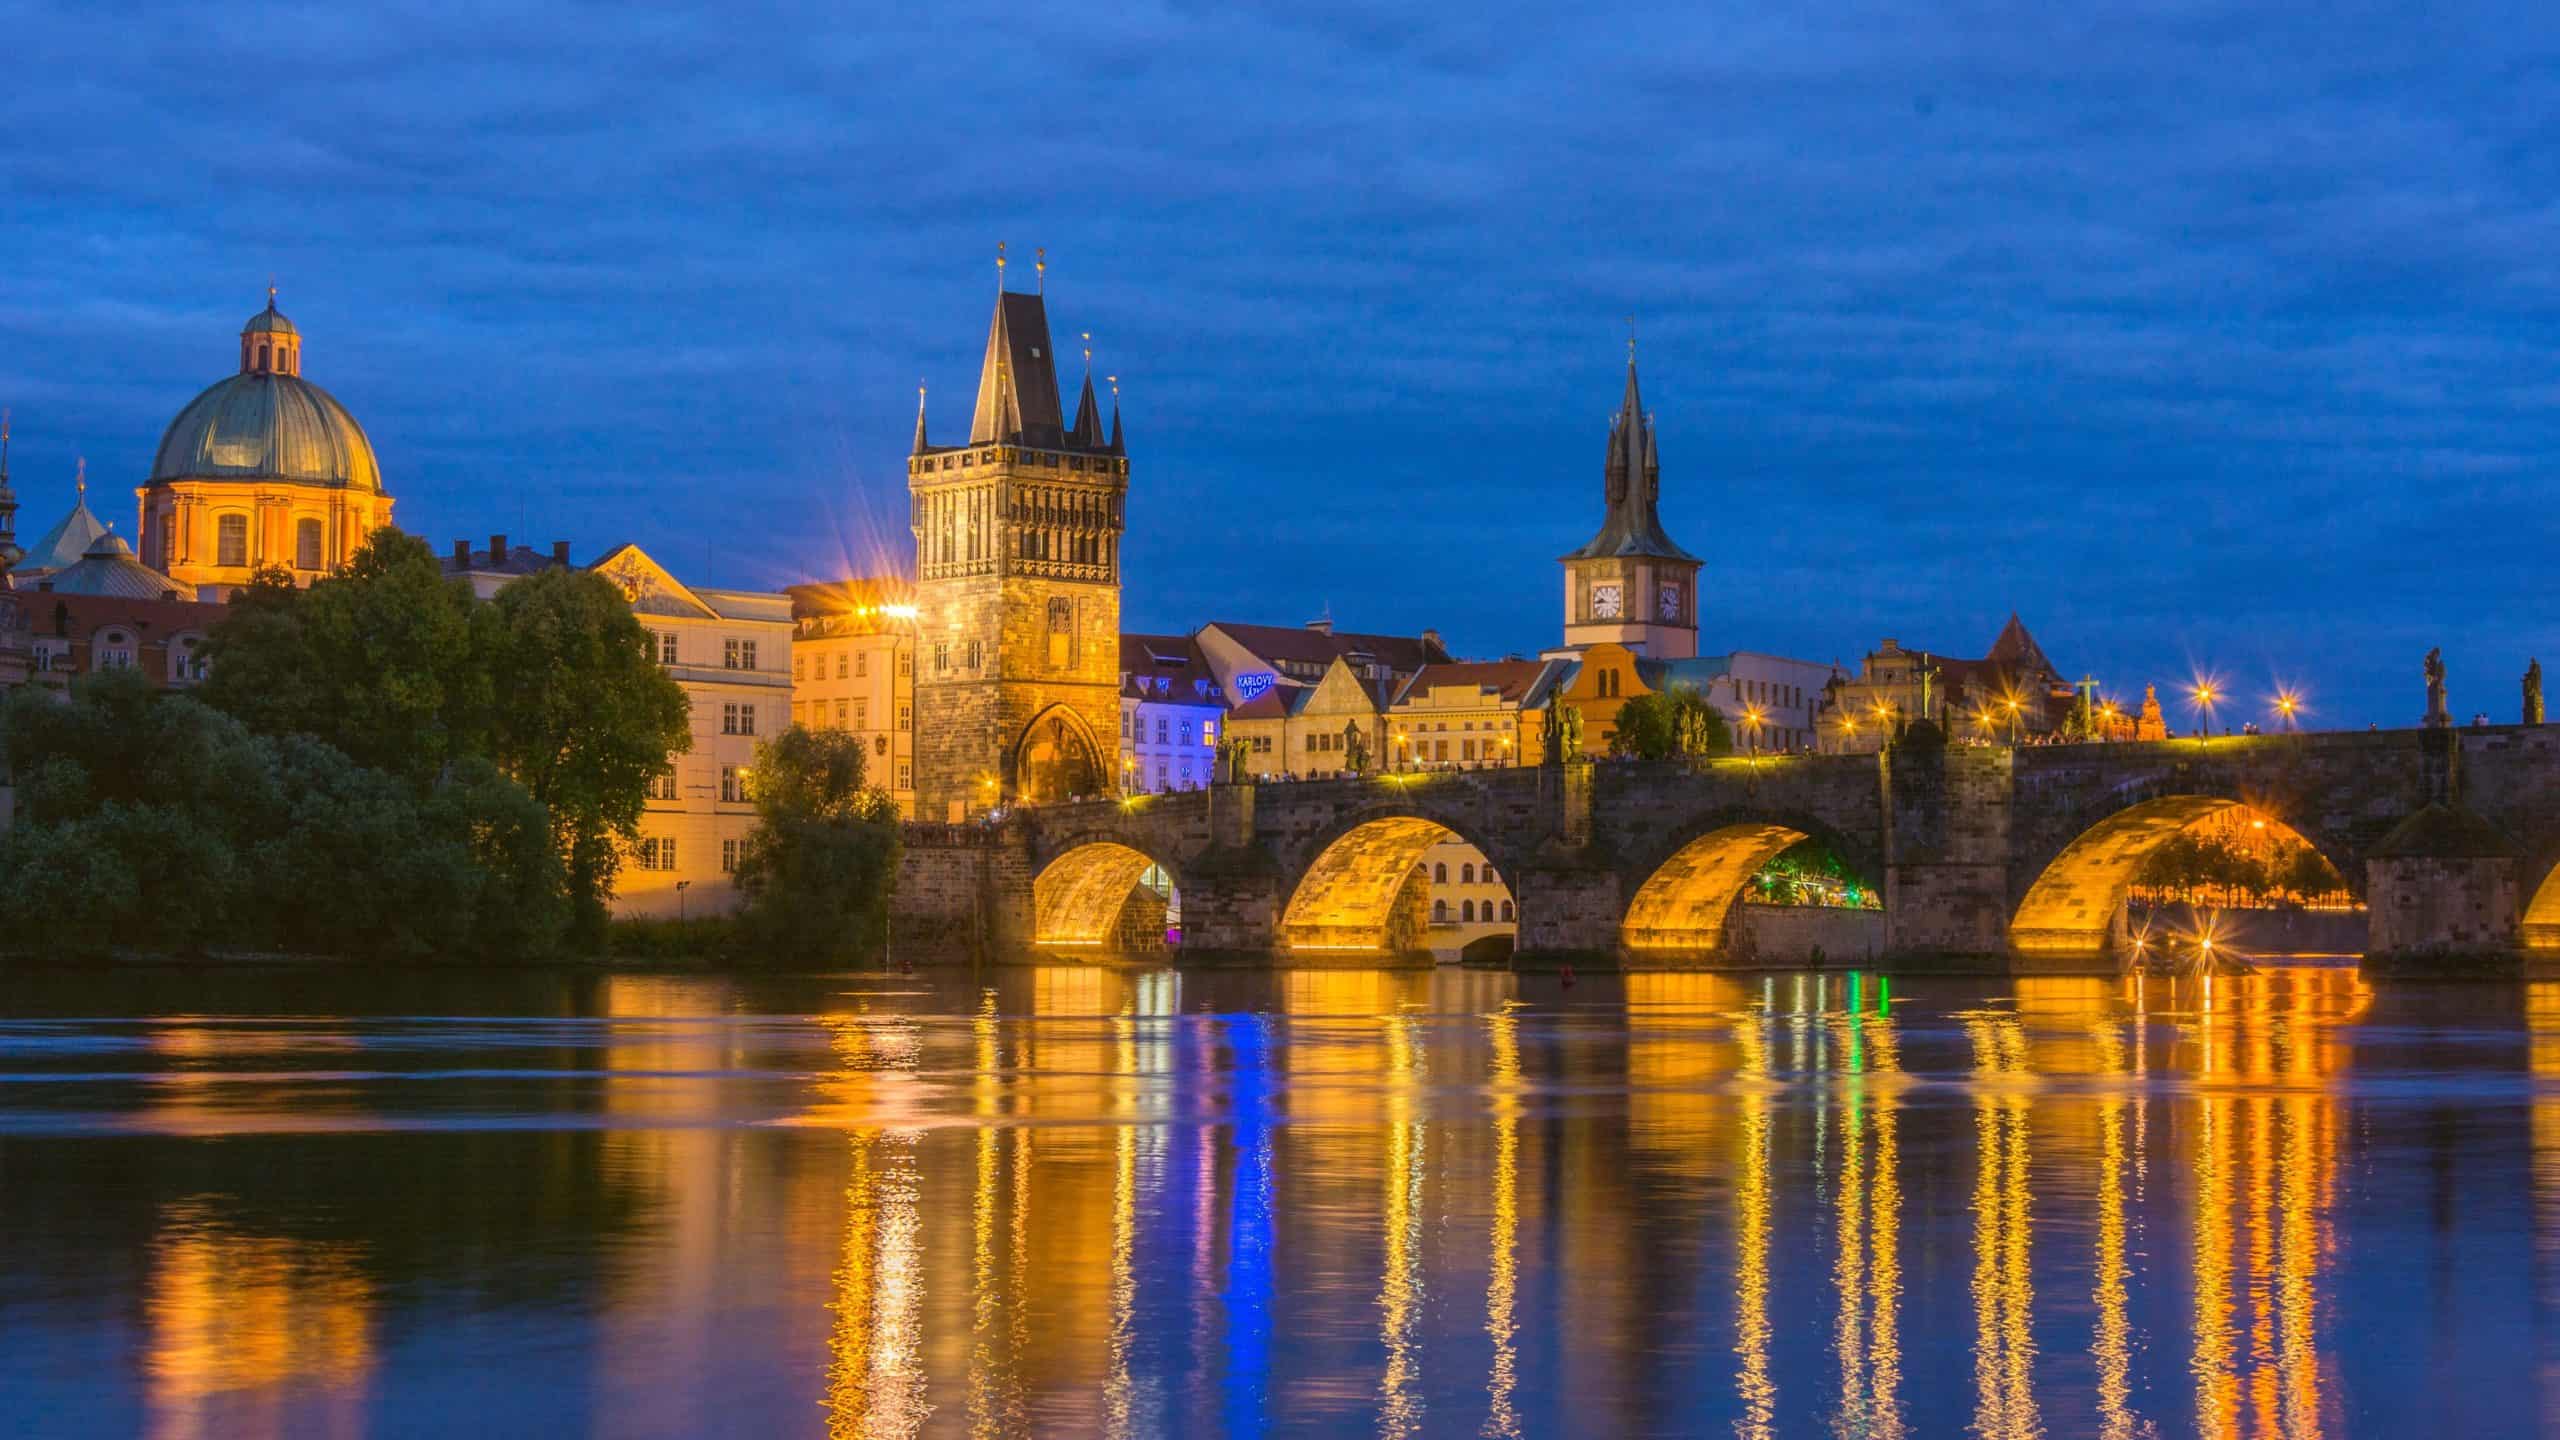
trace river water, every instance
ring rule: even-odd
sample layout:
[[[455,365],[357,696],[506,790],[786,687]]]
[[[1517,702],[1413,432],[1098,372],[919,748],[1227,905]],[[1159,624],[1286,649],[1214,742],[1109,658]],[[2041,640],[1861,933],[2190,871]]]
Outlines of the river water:
[[[2560,1425],[2560,986],[2368,988],[2351,968],[2303,964],[2234,980],[2014,981],[1853,976],[1523,978],[1472,972],[1183,974],[1078,968],[766,979],[288,972],[13,973],[0,1026],[0,1420],[11,1436],[1572,1435],[2511,1435]]]

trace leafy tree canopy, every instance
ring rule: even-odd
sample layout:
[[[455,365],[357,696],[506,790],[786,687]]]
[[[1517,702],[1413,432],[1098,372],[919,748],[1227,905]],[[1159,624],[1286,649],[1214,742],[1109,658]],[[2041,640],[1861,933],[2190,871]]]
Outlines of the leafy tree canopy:
[[[1610,741],[1611,753],[1620,757],[1655,760],[1728,754],[1732,749],[1732,737],[1726,721],[1694,685],[1679,682],[1666,689],[1627,700],[1618,711]]]

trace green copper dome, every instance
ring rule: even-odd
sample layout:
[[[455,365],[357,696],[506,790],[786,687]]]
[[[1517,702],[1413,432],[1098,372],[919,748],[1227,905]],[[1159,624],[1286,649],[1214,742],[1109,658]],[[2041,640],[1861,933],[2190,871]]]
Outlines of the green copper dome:
[[[301,378],[302,340],[296,327],[276,310],[271,296],[267,309],[250,319],[242,332],[240,372],[206,390],[181,411],[165,432],[149,477],[151,483],[184,479],[267,479],[380,492],[382,485],[374,450],[355,418],[325,390]]]

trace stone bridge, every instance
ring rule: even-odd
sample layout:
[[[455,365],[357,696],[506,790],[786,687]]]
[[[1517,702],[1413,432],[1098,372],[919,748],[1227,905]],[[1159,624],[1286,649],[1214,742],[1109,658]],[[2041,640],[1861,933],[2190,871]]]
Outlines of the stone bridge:
[[[2560,888],[2547,884],[2560,860],[2560,728],[2486,727],[2025,748],[1899,746],[1880,755],[1583,764],[1260,784],[1020,810],[998,828],[911,827],[899,905],[904,935],[969,933],[988,949],[1107,955],[1144,943],[1148,867],[1159,866],[1181,899],[1183,960],[1373,963],[1413,958],[1422,946],[1428,885],[1417,882],[1424,851],[1452,836],[1482,851],[1512,887],[1520,964],[1704,969],[1750,963],[1726,932],[1743,884],[1788,844],[1815,836],[1882,890],[1886,957],[1903,966],[2110,974],[2127,962],[2124,898],[2144,858],[2173,833],[2218,811],[2246,803],[2285,821],[2330,860],[2370,909],[2369,959],[2405,969],[2499,969],[2544,950],[2560,961]]]

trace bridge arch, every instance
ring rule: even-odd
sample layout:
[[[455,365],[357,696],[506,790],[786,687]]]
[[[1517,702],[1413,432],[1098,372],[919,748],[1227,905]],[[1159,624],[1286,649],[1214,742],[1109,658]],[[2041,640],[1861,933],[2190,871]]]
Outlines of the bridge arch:
[[[1724,950],[1726,925],[1748,881],[1788,848],[1809,838],[1821,841],[1864,875],[1874,875],[1873,859],[1831,827],[1808,817],[1721,813],[1694,820],[1632,873],[1643,877],[1630,898],[1618,932],[1620,945],[1633,956],[1656,962],[1678,957],[1702,959]]]
[[[1479,850],[1503,876],[1511,872],[1510,856],[1484,837],[1472,821],[1429,805],[1399,803],[1363,807],[1335,822],[1303,848],[1308,860],[1295,874],[1277,932],[1280,949],[1302,951],[1406,951],[1424,948],[1430,883],[1422,868],[1423,857],[1433,846],[1454,838]]]
[[[2012,950],[2023,956],[2090,956],[2110,953],[2112,928],[2145,861],[2169,839],[2218,814],[2244,808],[2261,809],[2325,858],[2352,894],[2363,892],[2361,864],[2314,831],[2294,825],[2276,807],[2230,794],[2170,793],[2138,798],[2082,829],[2038,868],[2012,913],[2007,936]]]
[[[1152,948],[1138,932],[1151,929],[1129,910],[1132,905],[1150,906],[1160,913],[1168,897],[1147,890],[1144,881],[1152,869],[1166,878],[1173,893],[1180,889],[1173,868],[1117,838],[1092,837],[1070,841],[1033,878],[1033,938],[1036,945],[1098,949]]]

